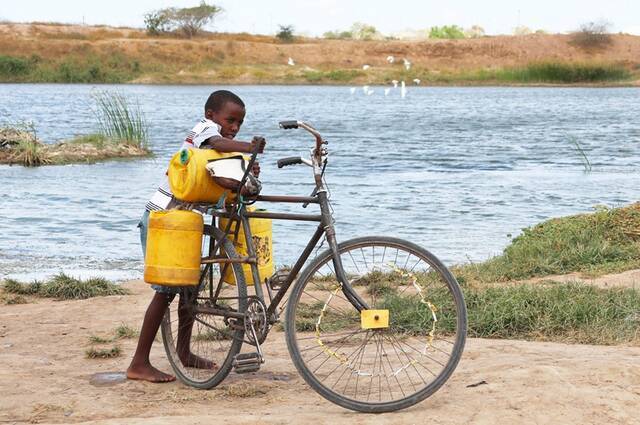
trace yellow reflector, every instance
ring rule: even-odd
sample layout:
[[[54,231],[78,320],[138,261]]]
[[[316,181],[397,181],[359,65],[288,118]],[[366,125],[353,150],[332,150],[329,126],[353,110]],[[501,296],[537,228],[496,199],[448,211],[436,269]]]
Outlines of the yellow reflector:
[[[389,328],[389,310],[362,310],[361,313],[361,329],[370,329]]]

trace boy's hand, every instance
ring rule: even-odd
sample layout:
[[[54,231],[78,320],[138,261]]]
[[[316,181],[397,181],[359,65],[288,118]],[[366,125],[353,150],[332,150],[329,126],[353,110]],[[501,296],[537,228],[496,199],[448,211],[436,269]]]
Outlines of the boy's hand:
[[[260,171],[260,166],[258,162],[257,161],[253,163],[252,170],[251,170],[253,175],[257,178],[259,177]]]
[[[258,136],[254,136],[251,142],[252,153],[256,148],[257,145],[258,147],[258,153],[263,153],[266,145],[266,141],[264,137]]]

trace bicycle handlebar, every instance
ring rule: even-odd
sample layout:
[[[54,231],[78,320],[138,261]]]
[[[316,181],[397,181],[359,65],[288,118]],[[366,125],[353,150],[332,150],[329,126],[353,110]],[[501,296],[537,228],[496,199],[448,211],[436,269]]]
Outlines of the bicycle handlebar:
[[[285,129],[297,129],[298,127],[298,121],[294,120],[288,120],[286,121],[280,121],[279,124],[280,128]]]
[[[287,158],[282,158],[277,160],[277,164],[278,168],[283,168],[284,166],[295,165],[303,163],[302,158],[300,157],[285,157]]]

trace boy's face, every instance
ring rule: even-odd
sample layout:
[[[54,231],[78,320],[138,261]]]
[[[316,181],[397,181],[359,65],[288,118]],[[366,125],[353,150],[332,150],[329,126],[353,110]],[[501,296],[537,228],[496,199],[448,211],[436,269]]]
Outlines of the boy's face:
[[[222,136],[229,139],[233,139],[238,132],[244,120],[245,114],[245,108],[233,102],[226,102],[219,111],[214,111],[211,109],[207,109],[205,113],[205,117],[213,121],[222,127],[220,132]]]

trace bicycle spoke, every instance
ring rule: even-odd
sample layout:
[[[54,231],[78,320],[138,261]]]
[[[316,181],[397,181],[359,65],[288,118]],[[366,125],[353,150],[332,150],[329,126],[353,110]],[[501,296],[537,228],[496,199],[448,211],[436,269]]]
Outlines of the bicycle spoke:
[[[398,402],[413,403],[427,396],[446,380],[439,379],[453,360],[457,363],[460,355],[458,329],[449,329],[451,316],[458,322],[460,317],[454,292],[456,283],[437,269],[429,254],[395,242],[390,244],[361,241],[352,245],[341,245],[340,254],[344,271],[353,291],[373,309],[386,310],[390,321],[389,326],[378,329],[368,322],[336,285],[338,281],[335,265],[329,253],[316,259],[315,269],[305,274],[294,290],[297,304],[291,305],[288,315],[293,314],[294,326],[289,328],[297,342],[293,349],[299,357],[296,363],[304,373],[316,379],[310,382],[314,388],[326,388],[325,397],[357,403],[361,406],[383,406]]]

